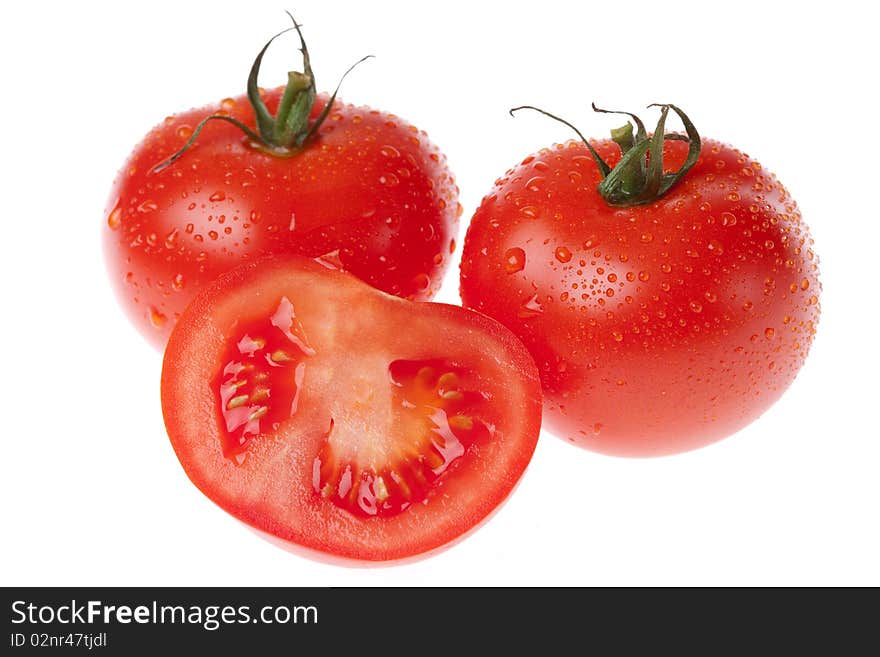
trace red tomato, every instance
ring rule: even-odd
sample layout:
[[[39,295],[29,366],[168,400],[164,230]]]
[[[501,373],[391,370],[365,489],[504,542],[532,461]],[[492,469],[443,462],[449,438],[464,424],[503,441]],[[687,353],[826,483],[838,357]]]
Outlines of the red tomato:
[[[239,519],[290,544],[341,557],[362,560],[393,560],[429,552],[463,535],[485,519],[510,493],[531,458],[540,430],[541,394],[537,369],[522,344],[498,322],[452,305],[410,302],[379,292],[349,275],[297,256],[255,262],[228,273],[203,291],[182,315],[167,345],[162,376],[162,406],[170,440],[188,476],[210,499]]]
[[[225,120],[210,120],[180,159],[160,170],[153,170],[189,142],[201,121],[218,114],[256,130],[254,111],[246,96],[226,99],[217,104],[171,116],[152,130],[130,155],[115,181],[105,216],[103,238],[110,277],[119,299],[135,324],[155,346],[163,346],[177,318],[200,289],[234,266],[261,255],[290,253],[326,257],[370,284],[394,295],[422,300],[431,298],[439,287],[451,253],[459,217],[458,190],[443,155],[420,130],[393,115],[336,101],[323,122],[318,121],[330,98],[314,96],[314,84],[305,50],[308,86],[299,90],[292,108],[301,112],[299,129],[285,136],[287,146],[269,142],[277,139],[270,125],[262,144]],[[277,115],[284,88],[262,93],[268,112]],[[288,91],[302,81],[304,74],[294,73]],[[257,96],[256,75],[252,74],[250,89]]]
[[[774,403],[793,380],[808,353],[819,317],[817,257],[796,203],[776,178],[744,153],[715,141],[703,141],[701,154],[689,172],[662,197],[638,206],[614,207],[596,190],[603,176],[584,142],[572,141],[532,154],[498,180],[473,217],[466,237],[461,268],[461,292],[464,305],[500,320],[523,341],[539,365],[545,398],[545,427],[572,442],[603,453],[632,456],[660,455],[692,449],[723,438],[748,424]],[[662,150],[667,169],[682,165],[690,148],[687,142],[667,140]],[[610,166],[620,161],[620,151],[612,141],[597,141],[594,148]]]

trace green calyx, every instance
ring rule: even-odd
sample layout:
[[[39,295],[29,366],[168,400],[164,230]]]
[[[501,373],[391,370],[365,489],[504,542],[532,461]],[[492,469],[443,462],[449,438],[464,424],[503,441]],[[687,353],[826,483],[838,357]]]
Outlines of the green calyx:
[[[623,207],[650,204],[663,196],[691,169],[698,159],[701,149],[700,137],[694,125],[683,111],[671,104],[653,104],[648,107],[661,107],[661,115],[653,134],[649,138],[643,123],[637,115],[627,112],[603,110],[593,104],[592,109],[598,113],[621,114],[629,116],[634,121],[611,131],[611,139],[621,148],[622,158],[612,169],[576,127],[567,121],[536,107],[525,105],[510,110],[511,115],[522,109],[529,109],[539,112],[572,128],[586,146],[596,162],[603,179],[596,189],[609,205]],[[666,139],[685,141],[689,144],[685,161],[677,171],[668,173],[663,170],[663,148]],[[676,113],[685,127],[686,136],[665,132],[666,119],[670,110]]]
[[[351,70],[373,55],[361,58],[345,72],[321,112],[314,120],[310,121],[317,95],[314,75],[311,67],[309,53],[299,25],[288,11],[293,25],[272,37],[259,52],[251,68],[247,83],[247,95],[254,112],[256,123],[256,130],[229,116],[218,114],[208,116],[199,123],[185,145],[170,157],[153,168],[153,172],[158,172],[174,163],[194,144],[205,125],[211,120],[222,120],[239,128],[249,139],[252,145],[269,154],[284,157],[293,155],[301,151],[322,125],[331,110],[342,82]],[[274,117],[269,111],[260,94],[258,78],[264,54],[275,39],[294,29],[300,38],[300,50],[303,60],[303,71],[292,71],[288,73],[288,80]]]

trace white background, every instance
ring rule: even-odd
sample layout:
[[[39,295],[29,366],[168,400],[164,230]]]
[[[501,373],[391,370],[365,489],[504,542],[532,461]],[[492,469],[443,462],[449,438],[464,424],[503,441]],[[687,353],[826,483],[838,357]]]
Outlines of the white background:
[[[877,37],[864,3],[674,2],[317,2],[153,2],[145,3],[15,3],[6,10],[0,29],[3,98],[0,166],[2,227],[2,410],[0,585],[543,585],[880,584],[880,450],[877,425],[880,214],[877,193]],[[497,176],[535,149],[570,137],[565,128],[536,116],[507,117],[507,107],[535,103],[570,118],[586,135],[603,136],[616,122],[588,111],[589,104],[632,109],[671,101],[685,108],[703,134],[732,143],[775,171],[799,203],[821,257],[822,318],[813,351],[796,382],[778,404],[740,434],[694,453],[653,460],[626,460],[595,455],[544,434],[520,487],[496,516],[467,540],[430,559],[409,565],[361,569],[320,564],[274,547],[219,510],[188,482],[165,436],[159,401],[160,357],[127,322],[110,293],[100,248],[102,213],[112,179],[136,141],[168,114],[242,92],[252,58],[269,36],[287,26],[286,7],[303,22],[320,89],[331,89],[348,65],[366,53],[378,56],[346,79],[341,97],[396,113],[428,131],[446,153],[460,183],[465,223]],[[289,36],[267,54],[261,84],[278,85],[297,54]],[[451,270],[438,300],[457,303],[457,268]]]

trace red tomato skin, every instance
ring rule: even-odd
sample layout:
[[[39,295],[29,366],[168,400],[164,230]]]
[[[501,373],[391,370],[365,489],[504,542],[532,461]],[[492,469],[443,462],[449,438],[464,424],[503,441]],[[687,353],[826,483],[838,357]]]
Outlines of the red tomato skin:
[[[541,392],[538,372],[528,352],[510,331],[490,318],[458,307],[439,303],[413,303],[372,289],[348,274],[332,270],[296,255],[258,259],[221,275],[192,301],[173,330],[164,355],[161,392],[163,415],[172,446],[188,477],[213,502],[272,542],[296,554],[338,565],[357,566],[405,563],[429,557],[461,541],[490,519],[514,490],[532,457],[541,427]],[[496,428],[496,439],[480,445],[452,467],[429,499],[391,517],[358,518],[313,491],[313,464],[320,431],[291,440],[285,427],[254,439],[240,465],[223,455],[219,435],[220,422],[213,405],[210,381],[222,358],[230,327],[235,334],[239,319],[264,306],[271,307],[280,292],[296,292],[297,317],[307,318],[313,310],[307,298],[347,318],[358,336],[356,345],[339,343],[339,328],[327,332],[335,337],[321,336],[320,322],[305,325],[316,351],[345,363],[322,398],[305,387],[293,422],[309,423],[324,414],[323,403],[346,399],[348,381],[363,373],[361,361],[374,362],[377,353],[390,358],[444,355],[486,377],[487,417]],[[355,319],[362,312],[376,318],[369,328]],[[281,279],[295,282],[278,287],[270,282]]]
[[[575,444],[602,453],[621,456],[656,456],[691,450],[719,440],[744,427],[771,406],[789,386],[807,357],[819,318],[818,258],[795,201],[777,179],[745,154],[721,143],[704,139],[701,156],[691,171],[664,197],[648,206],[611,208],[595,190],[601,175],[584,144],[573,141],[539,151],[506,173],[483,200],[467,230],[461,266],[461,295],[465,306],[483,312],[505,324],[524,342],[538,364],[545,396],[544,427]],[[667,140],[665,151],[668,171],[683,162],[687,145]],[[619,149],[608,140],[594,143],[609,165],[619,161]]]
[[[178,317],[201,288],[240,263],[268,254],[298,254],[315,257],[327,254],[359,278],[388,293],[417,300],[429,300],[439,288],[452,251],[461,210],[457,187],[444,156],[423,132],[390,114],[337,101],[315,139],[293,157],[272,156],[254,147],[239,130],[224,121],[209,121],[192,147],[174,164],[156,173],[151,170],[184,145],[200,121],[210,114],[225,114],[254,127],[253,112],[244,95],[166,118],[135,147],[113,184],[102,226],[104,249],[110,279],[121,304],[137,328],[160,350]],[[274,113],[282,90],[264,92],[266,105]],[[324,108],[327,98],[320,95],[314,107],[313,118]]]

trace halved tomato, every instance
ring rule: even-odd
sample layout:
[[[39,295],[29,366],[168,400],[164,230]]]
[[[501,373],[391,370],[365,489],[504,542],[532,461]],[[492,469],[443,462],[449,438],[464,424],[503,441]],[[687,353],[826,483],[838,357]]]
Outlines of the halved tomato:
[[[170,440],[188,476],[204,494],[235,517],[290,544],[345,558],[378,561],[411,557],[446,545],[483,521],[511,492],[530,460],[539,434],[542,399],[537,369],[522,344],[502,325],[482,315],[453,306],[409,301],[382,293],[325,262],[296,257],[260,260],[228,273],[200,294],[183,314],[168,343],[162,372],[162,406]]]

